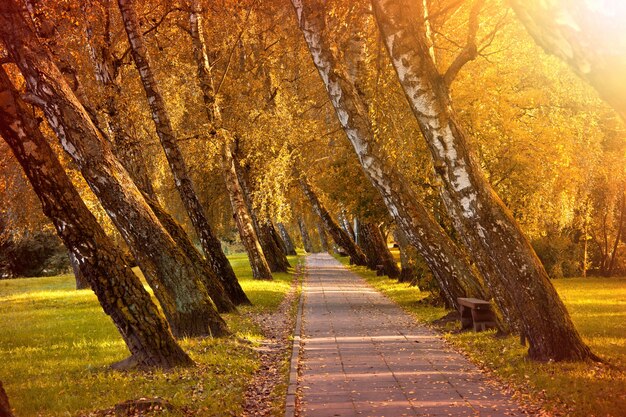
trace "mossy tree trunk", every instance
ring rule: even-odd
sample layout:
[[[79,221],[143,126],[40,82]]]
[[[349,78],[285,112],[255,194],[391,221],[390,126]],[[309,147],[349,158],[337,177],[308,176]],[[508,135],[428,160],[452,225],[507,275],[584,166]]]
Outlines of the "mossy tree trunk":
[[[174,334],[180,336],[224,335],[228,333],[225,324],[213,306],[194,266],[184,255],[153,214],[142,195],[126,171],[115,157],[107,140],[102,136],[52,60],[49,53],[40,43],[22,15],[22,7],[13,0],[8,0],[0,3],[0,36],[9,54],[24,76],[33,102],[41,107],[66,152],[72,157],[92,190],[131,249],[162,307]]]
[[[123,254],[107,235],[86,206],[38,127],[38,122],[31,116],[32,112],[21,100],[4,70],[0,68],[0,133],[12,150],[27,176],[42,204],[44,212],[54,224],[58,234],[72,255],[81,274],[95,293],[103,309],[112,319],[131,353],[132,363],[137,366],[170,368],[181,365],[193,365],[191,360],[176,343],[166,323],[138,278],[126,263]]]
[[[293,256],[297,254],[294,243],[284,224],[279,222],[277,224],[278,230],[280,234],[285,247],[286,254],[289,256]]]
[[[359,222],[359,234],[361,241],[360,245],[363,249],[368,259],[368,267],[375,271],[380,264],[383,268],[382,272],[390,278],[398,278],[400,275],[400,270],[398,267],[378,226],[371,222]]]
[[[457,307],[457,297],[475,296],[482,297],[484,293],[477,274],[469,263],[465,254],[454,243],[418,200],[407,181],[376,152],[374,135],[366,107],[345,70],[338,62],[332,52],[332,48],[325,29],[325,4],[319,0],[292,0],[298,22],[316,67],[325,86],[339,121],[352,145],[366,174],[374,186],[380,193],[391,215],[424,257],[438,284],[450,304]]]
[[[363,252],[352,239],[334,220],[327,210],[322,204],[303,172],[296,172],[300,185],[305,195],[324,226],[337,245],[343,249],[347,253],[354,264],[363,266],[367,266],[367,258]]]
[[[272,275],[253,225],[237,175],[236,162],[232,156],[231,145],[230,141],[226,140],[222,146],[222,169],[226,185],[230,199],[234,217],[239,233],[242,242],[246,250],[251,266],[254,279],[263,280],[273,280]]]
[[[236,311],[234,304],[251,304],[247,296],[239,284],[237,280],[224,279],[220,276],[216,277],[214,270],[198,251],[182,226],[168,213],[163,208],[157,201],[145,194],[144,197],[159,221],[167,231],[194,266],[199,272],[203,284],[217,308],[219,312],[232,312]],[[217,285],[220,281],[222,285]]]
[[[263,222],[259,225],[261,241],[263,243],[264,253],[269,264],[272,272],[287,272],[290,266],[289,262],[286,255],[286,251],[282,242],[275,230],[274,226],[269,219]]]
[[[432,41],[429,28],[428,13],[425,4],[408,0],[372,0],[374,15],[401,85],[432,156],[436,174],[442,183],[441,194],[452,222],[506,318],[515,317],[530,342],[529,357],[539,360],[582,360],[596,357],[582,340],[539,259],[510,212],[496,194],[480,170],[465,132],[459,123],[452,106],[449,87],[458,69],[453,66],[444,74],[440,74],[431,53]]]

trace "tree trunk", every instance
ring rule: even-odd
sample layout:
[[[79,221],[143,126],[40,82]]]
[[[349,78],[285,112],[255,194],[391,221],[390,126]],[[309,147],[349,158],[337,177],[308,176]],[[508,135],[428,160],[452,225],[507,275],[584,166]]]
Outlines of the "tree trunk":
[[[191,0],[190,19],[190,34],[192,38],[192,44],[195,62],[197,69],[197,81],[203,96],[203,100],[205,104],[205,111],[212,128],[215,132],[222,127],[222,121],[220,108],[217,99],[217,94],[214,87],[213,79],[205,42],[204,37],[202,21],[202,12],[199,0]]]
[[[166,212],[158,202],[145,194],[144,197],[159,221],[186,256],[198,270],[203,284],[217,308],[219,312],[231,312],[236,311],[232,303],[239,305],[244,304],[250,305],[251,303],[239,284],[237,280],[228,280],[221,276],[216,277],[213,269],[210,265],[207,260],[202,257],[183,228],[170,214]],[[216,285],[219,281],[223,285]]]
[[[314,249],[307,228],[306,223],[305,223],[303,218],[299,216],[298,220],[298,224],[305,252],[310,253],[314,253]]]
[[[194,267],[159,223],[130,177],[114,156],[108,143],[101,135],[51,59],[49,54],[39,43],[31,29],[26,25],[16,0],[0,2],[0,35],[8,52],[23,74],[30,91],[29,98],[41,107],[66,152],[70,155],[131,249],[159,301],[175,335],[180,336],[222,335],[228,333],[224,322],[215,311]]]
[[[11,409],[8,398],[5,391],[1,381],[0,382],[0,417],[15,417]]]
[[[241,240],[246,250],[252,269],[254,279],[265,280],[273,280],[272,275],[252,223],[238,178],[235,165],[235,161],[232,155],[230,147],[230,141],[224,140],[222,152],[222,160],[224,177],[230,198],[234,216],[239,232]]]
[[[360,232],[359,234],[360,229],[359,227],[360,223],[358,217],[355,216],[353,219],[353,226],[352,228],[354,237],[354,241],[357,245],[361,245],[361,241]]]
[[[413,3],[408,0],[373,0],[374,14],[398,77],[432,155],[436,173],[442,181],[441,194],[454,225],[506,317],[517,317],[530,343],[529,356],[539,360],[580,360],[595,357],[581,339],[539,259],[514,219],[481,173],[466,137],[454,114],[446,80],[437,70],[431,51],[432,44],[427,26],[427,12],[423,3]]]
[[[283,243],[280,237],[277,233],[272,222],[268,219],[260,225],[262,239],[260,241],[265,242],[264,251],[266,255],[266,259],[271,258],[273,267],[270,265],[271,272],[287,272],[291,265],[290,264],[287,258],[286,251]],[[265,249],[267,246],[267,252]],[[268,255],[269,252],[272,255]]]
[[[570,1],[509,0],[510,4],[528,31],[538,44],[544,48],[547,52],[557,56],[569,64],[579,75],[593,86],[600,94],[619,114],[626,122],[626,84],[622,81],[626,70],[626,36],[623,29],[623,24],[626,12],[619,2],[609,2],[596,6],[594,2],[580,0]]]
[[[286,253],[281,246],[281,242],[277,241],[274,234],[273,226],[268,219],[259,226],[260,233],[259,234],[259,239],[267,262],[272,272],[287,272],[290,265],[286,257]]]
[[[322,223],[337,245],[340,247],[349,255],[352,262],[357,265],[367,266],[367,258],[363,252],[350,237],[334,220],[326,209],[322,204],[303,173],[297,172],[298,179],[305,196],[307,197],[315,212],[319,217]]]
[[[201,9],[200,4],[197,0],[192,0],[191,4],[190,19],[190,33],[192,40],[192,46],[197,69],[197,81],[203,96],[203,100],[205,104],[204,108],[213,133],[218,140],[225,140],[231,136],[217,133],[222,131],[222,121],[221,114],[216,92],[214,86],[207,52],[207,48],[204,40]],[[224,268],[226,267],[222,263],[224,260],[228,262],[220,247],[221,259],[212,261]],[[228,265],[233,277],[235,276],[229,263]],[[230,196],[232,201],[233,196]]]
[[[80,265],[74,253],[70,251],[68,255],[70,262],[71,267],[75,278],[76,288],[77,290],[90,288],[88,281],[81,270]]]
[[[1,381],[0,380],[0,417],[15,417],[11,409],[8,398]]]
[[[327,237],[326,232],[322,224],[318,223],[316,223],[316,228],[318,232],[322,252],[329,252],[329,246]]]
[[[612,275],[615,267],[615,263],[618,250],[619,243],[621,239],[625,218],[626,210],[626,203],[625,199],[626,195],[624,191],[622,191],[619,204],[620,210],[619,220],[618,221],[616,234],[612,248],[610,259],[607,270],[607,277]]]
[[[416,248],[411,245],[405,234],[401,229],[397,229],[394,235],[399,248],[401,263],[401,271],[398,280],[399,282],[415,284],[419,278],[419,272],[417,264],[418,252]]]
[[[274,235],[275,231],[269,219],[263,222],[259,222],[253,206],[248,169],[240,165],[236,152],[233,156],[233,165],[235,168],[241,189],[251,221],[260,243],[262,250],[271,272],[287,272],[290,265],[286,257],[286,254],[279,241],[276,240]],[[238,150],[237,141],[234,147]]]
[[[342,228],[345,230],[354,241],[356,238],[354,231],[347,216],[345,209],[340,210],[339,218],[340,224]]]
[[[233,270],[222,249],[219,241],[213,232],[195,191],[186,163],[177,142],[164,101],[151,69],[148,53],[133,5],[131,0],[117,0],[121,12],[131,49],[131,54],[141,78],[144,89],[151,111],[157,134],[164,150],[174,178],[176,187],[193,226],[200,240],[201,245],[209,263],[216,275],[221,277],[235,287],[239,285]],[[218,282],[213,285],[222,285]]]
[[[125,128],[125,122],[121,117],[121,113],[118,107],[118,97],[122,92],[121,77],[119,69],[122,63],[113,57],[113,47],[111,43],[110,23],[110,8],[108,0],[104,5],[104,23],[105,31],[102,42],[98,43],[94,38],[92,24],[88,18],[86,25],[87,48],[94,68],[95,78],[101,89],[100,94],[104,95],[104,110],[107,127],[115,155],[122,163],[139,189],[155,200],[156,196],[148,171],[145,159],[141,154],[141,147],[138,139],[130,136]]]
[[[276,227],[272,221],[268,219],[268,224],[270,227],[271,234],[277,246],[278,246],[285,257],[285,260],[288,255],[286,246],[280,234],[277,230]],[[290,264],[289,267],[291,266]]]
[[[378,265],[382,265],[384,274],[391,278],[398,278],[400,275],[400,270],[389,249],[386,241],[385,241],[379,228],[376,224],[369,222],[359,222],[359,234],[361,237],[361,245],[368,259],[368,267],[373,270],[377,270]]]
[[[118,108],[118,97],[121,92],[121,81],[119,71],[119,65],[112,55],[112,47],[110,43],[110,34],[105,34],[106,44],[98,48],[94,43],[91,27],[87,26],[88,47],[95,70],[95,78],[99,82],[106,97],[104,101],[106,108],[105,115],[108,127],[107,131],[111,132],[114,152],[131,177],[136,186],[140,189],[159,221],[186,255],[200,270],[200,276],[211,298],[220,312],[227,312],[235,310],[233,305],[251,304],[236,278],[230,264],[226,258],[214,257],[212,264],[200,255],[184,230],[162,207],[159,203],[150,178],[145,161],[141,154],[138,139],[132,138],[124,127],[125,123]],[[107,5],[105,18],[109,20],[109,11]],[[223,285],[216,285],[218,281]],[[225,261],[227,267],[223,266]]]
[[[324,6],[318,1],[309,1],[303,6],[300,1],[292,1],[304,36],[316,66],[324,83],[339,120],[354,148],[366,174],[374,186],[380,192],[391,215],[413,244],[422,254],[447,300],[453,307],[458,308],[457,297],[486,297],[475,272],[467,260],[465,255],[450,239],[442,228],[418,202],[408,183],[391,167],[386,165],[381,157],[372,152],[372,145],[375,141],[370,121],[365,108],[354,86],[348,81],[348,77],[338,65],[331,51],[330,43],[324,35]]]
[[[23,168],[42,204],[44,212],[52,221],[60,237],[78,263],[80,271],[96,295],[103,309],[112,319],[132,355],[132,362],[138,366],[170,368],[176,366],[194,364],[176,343],[167,325],[138,278],[125,262],[123,254],[110,239],[83,202],[46,140],[38,129],[38,122],[28,115],[33,114],[26,104],[22,102],[5,72],[0,69],[0,134],[10,146],[16,158]]]
[[[283,223],[277,223],[278,229],[282,238],[282,240],[285,246],[286,254],[289,256],[293,256],[297,255],[294,243],[286,228]]]

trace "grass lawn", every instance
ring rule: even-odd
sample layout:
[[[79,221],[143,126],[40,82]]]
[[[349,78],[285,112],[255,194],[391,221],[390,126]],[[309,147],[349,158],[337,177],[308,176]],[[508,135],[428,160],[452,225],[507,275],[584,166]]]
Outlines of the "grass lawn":
[[[239,415],[246,386],[259,363],[254,343],[262,338],[259,330],[245,314],[228,314],[224,316],[235,336],[223,339],[185,339],[180,343],[198,364],[196,368],[180,369],[169,372],[121,372],[109,370],[107,366],[128,356],[128,352],[110,319],[104,314],[91,290],[75,291],[73,275],[43,278],[0,280],[0,376],[17,416],[64,416],[87,415],[93,410],[106,409],[126,400],[144,397],[161,397],[188,412],[203,416]],[[252,274],[245,253],[228,256],[244,289],[254,306],[240,308],[241,313],[274,311],[289,290],[295,274],[275,274],[272,282],[252,280]],[[289,257],[292,266],[301,261],[299,257]],[[176,412],[162,415],[190,415]]]
[[[492,332],[475,333],[471,332],[457,333],[452,331],[460,327],[457,322],[454,328],[443,329],[447,340],[481,366],[492,371],[504,382],[509,384],[522,400],[526,398],[544,400],[547,407],[559,415],[582,417],[626,416],[626,278],[594,278],[553,279],[555,286],[566,305],[576,326],[586,343],[612,366],[589,363],[538,363],[527,360],[525,356],[526,348],[520,346],[518,337],[495,339]],[[359,267],[351,267],[377,288],[422,322],[429,323],[444,316],[448,311],[419,303],[428,294],[406,284],[400,284],[385,277],[376,277],[375,272]],[[343,264],[348,264],[347,258],[340,258]]]

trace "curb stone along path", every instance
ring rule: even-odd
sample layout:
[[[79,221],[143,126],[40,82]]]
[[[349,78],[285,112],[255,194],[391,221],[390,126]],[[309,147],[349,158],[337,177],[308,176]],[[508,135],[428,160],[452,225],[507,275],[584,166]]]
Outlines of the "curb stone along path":
[[[489,386],[483,374],[463,356],[447,348],[442,339],[432,331],[418,324],[406,313],[388,299],[373,289],[361,278],[344,267],[328,254],[315,254],[307,257],[307,271],[303,291],[304,295],[301,373],[298,383],[302,396],[295,414],[300,417],[353,416],[494,416],[521,416],[525,413],[510,397]]]

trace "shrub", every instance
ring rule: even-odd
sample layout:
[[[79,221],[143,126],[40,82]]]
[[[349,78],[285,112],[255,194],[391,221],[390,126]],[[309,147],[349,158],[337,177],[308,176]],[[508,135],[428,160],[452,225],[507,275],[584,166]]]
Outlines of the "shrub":
[[[0,245],[0,276],[4,278],[24,276],[47,276],[56,275],[70,271],[70,265],[66,250],[62,243],[56,235],[50,232],[37,232],[25,236],[17,240],[9,238],[3,241]]]

